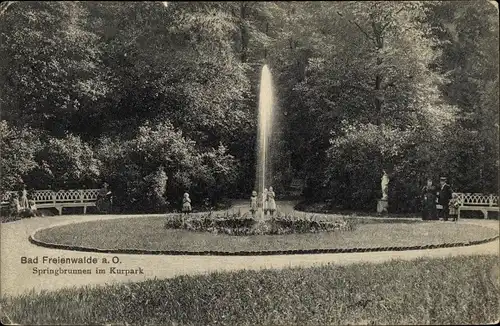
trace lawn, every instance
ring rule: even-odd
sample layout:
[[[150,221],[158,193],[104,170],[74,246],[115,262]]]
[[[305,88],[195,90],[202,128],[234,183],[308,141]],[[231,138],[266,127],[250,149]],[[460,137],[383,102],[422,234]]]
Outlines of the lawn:
[[[461,256],[439,259],[420,259],[412,261],[393,261],[380,264],[359,264],[344,266],[327,265],[319,267],[221,273],[199,276],[185,276],[164,280],[151,280],[138,283],[69,289],[38,294],[33,293],[13,298],[3,298],[1,304],[4,312],[14,323],[29,324],[89,324],[192,325],[337,325],[360,324],[414,325],[425,324],[479,324],[490,323],[499,319],[499,300],[500,296],[499,273],[500,264],[495,256]]]
[[[234,236],[223,234],[214,234],[207,232],[193,232],[184,230],[164,229],[165,217],[157,216],[147,216],[138,218],[125,218],[66,225],[42,230],[35,234],[36,239],[44,242],[104,249],[132,249],[155,250],[196,251],[225,251],[229,252],[246,251],[315,249],[354,248],[410,246],[464,242],[489,238],[496,236],[498,232],[485,227],[449,222],[432,221],[426,222],[419,222],[400,220],[400,222],[382,223],[374,218],[373,223],[366,219],[361,219],[354,231],[347,231],[278,235],[266,235]]]

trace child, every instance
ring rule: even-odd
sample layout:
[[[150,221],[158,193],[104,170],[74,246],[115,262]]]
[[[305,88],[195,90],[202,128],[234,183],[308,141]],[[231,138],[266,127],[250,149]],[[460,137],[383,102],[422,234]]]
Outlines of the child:
[[[185,214],[189,214],[191,211],[191,201],[188,193],[184,193],[183,204],[182,208],[182,212]]]
[[[39,213],[38,213],[36,204],[34,200],[30,200],[28,202],[29,204],[29,208],[31,211],[34,217],[35,216],[39,216]]]
[[[251,205],[250,210],[252,214],[253,217],[255,217],[255,214],[257,210],[257,192],[255,191],[252,192],[251,201]]]
[[[458,211],[459,203],[456,193],[452,194],[452,197],[449,203],[449,214],[453,221],[457,221],[458,219]]]

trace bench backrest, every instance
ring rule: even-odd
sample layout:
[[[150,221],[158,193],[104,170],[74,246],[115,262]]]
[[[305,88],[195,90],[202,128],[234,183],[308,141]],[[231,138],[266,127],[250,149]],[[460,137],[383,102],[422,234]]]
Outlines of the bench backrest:
[[[457,195],[457,199],[460,205],[465,206],[486,206],[490,207],[494,206],[498,206],[498,197],[500,197],[496,195],[492,195],[477,193],[454,193]]]
[[[302,190],[304,186],[304,181],[301,179],[293,179],[290,185],[290,188],[300,190]]]
[[[37,190],[28,192],[28,198],[35,201],[35,204],[48,204],[53,203],[76,202],[96,202],[100,189],[84,189],[82,190],[62,190],[58,191],[48,190]],[[2,204],[10,202],[11,196],[17,191],[7,191],[2,194]]]

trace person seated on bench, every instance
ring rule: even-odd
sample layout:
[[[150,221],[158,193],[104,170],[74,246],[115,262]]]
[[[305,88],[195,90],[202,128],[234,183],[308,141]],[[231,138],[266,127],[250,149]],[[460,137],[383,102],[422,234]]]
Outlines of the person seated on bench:
[[[108,185],[105,181],[102,188],[99,191],[97,198],[96,205],[98,211],[104,213],[110,212],[109,211],[111,207],[111,191],[108,190]]]
[[[10,212],[9,212],[11,216],[18,216],[21,210],[19,199],[19,195],[16,193],[14,193],[11,198],[9,206]]]

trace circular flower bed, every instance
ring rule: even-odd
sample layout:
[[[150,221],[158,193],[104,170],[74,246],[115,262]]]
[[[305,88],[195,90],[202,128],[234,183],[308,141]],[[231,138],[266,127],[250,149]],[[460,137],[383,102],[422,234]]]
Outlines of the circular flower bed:
[[[172,229],[183,229],[198,232],[208,232],[216,234],[224,234],[240,236],[255,235],[276,235],[300,233],[309,233],[339,231],[350,231],[354,229],[355,225],[352,221],[340,217],[334,220],[328,221],[318,221],[310,216],[299,217],[291,215],[283,215],[279,214],[263,221],[255,219],[247,215],[242,216],[238,214],[221,216],[209,214],[193,217],[185,217],[181,215],[177,215],[169,217],[165,224],[165,228]]]

